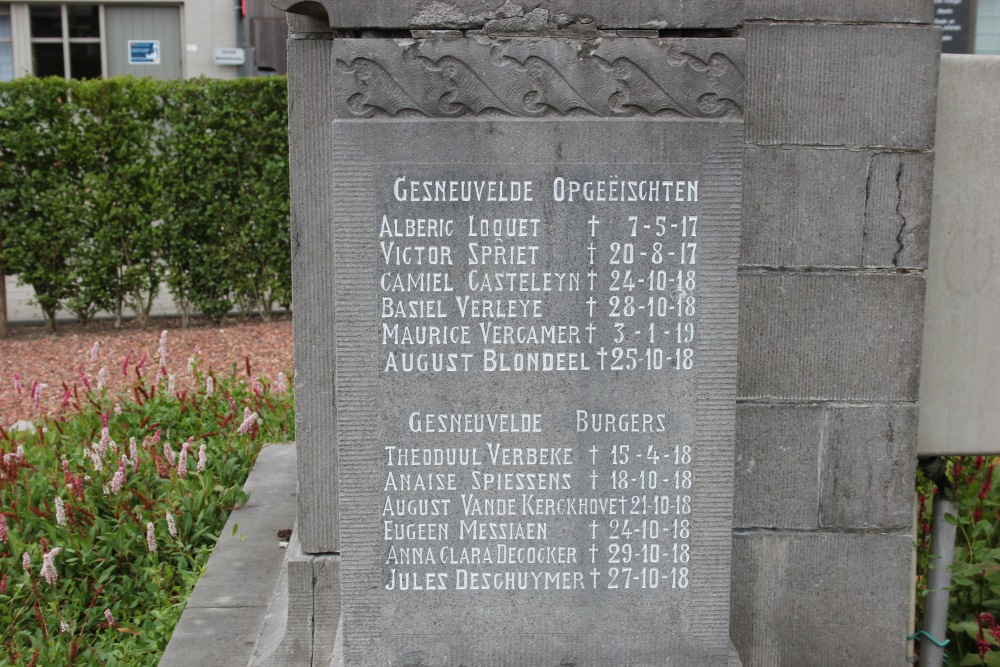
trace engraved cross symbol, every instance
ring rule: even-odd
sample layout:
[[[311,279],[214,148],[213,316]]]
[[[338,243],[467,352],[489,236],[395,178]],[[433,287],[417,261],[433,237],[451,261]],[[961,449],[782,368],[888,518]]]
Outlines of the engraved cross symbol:
[[[595,214],[588,222],[591,227],[591,237],[594,238],[596,234],[596,227],[600,224],[600,220],[597,219]]]

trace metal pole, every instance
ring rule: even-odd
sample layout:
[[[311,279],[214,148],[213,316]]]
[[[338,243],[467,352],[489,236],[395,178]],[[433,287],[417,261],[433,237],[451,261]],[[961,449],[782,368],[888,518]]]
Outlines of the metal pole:
[[[946,641],[951,580],[951,571],[957,526],[954,499],[954,489],[944,473],[945,461],[939,457],[925,461],[921,460],[921,466],[938,487],[938,492],[934,498],[934,510],[931,537],[931,549],[924,609],[923,630],[920,647],[920,667],[943,667],[945,651],[942,645]],[[947,514],[952,516],[952,521],[946,519]]]

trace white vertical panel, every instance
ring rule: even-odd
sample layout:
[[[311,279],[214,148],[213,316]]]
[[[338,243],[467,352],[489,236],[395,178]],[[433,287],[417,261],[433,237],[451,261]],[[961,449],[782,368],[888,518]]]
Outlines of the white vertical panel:
[[[934,183],[920,393],[919,454],[1000,453],[1000,301],[997,297],[1000,292],[1000,223],[1000,117],[995,112],[1000,103],[1000,58],[976,55],[944,55],[941,62]]]
[[[216,47],[237,47],[242,45],[236,43],[236,8],[239,3],[235,0],[187,0],[184,5],[184,19],[185,45],[197,45],[197,51],[185,53],[186,70],[185,77],[207,76],[217,78],[234,78],[237,74],[237,67],[215,65],[213,52]]]
[[[0,81],[6,81],[14,78],[13,48],[12,37],[12,29],[10,11],[10,5],[0,4]]]
[[[977,54],[1000,55],[1000,0],[978,0],[978,6],[975,49]]]
[[[32,71],[32,59],[30,37],[30,18],[28,4],[16,3],[11,5],[12,32],[13,37],[15,77],[30,75]]]

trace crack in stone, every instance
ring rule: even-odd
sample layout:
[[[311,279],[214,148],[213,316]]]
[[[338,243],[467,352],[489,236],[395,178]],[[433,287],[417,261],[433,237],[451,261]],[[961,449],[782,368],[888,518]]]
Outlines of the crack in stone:
[[[902,210],[903,191],[901,183],[904,169],[903,162],[904,161],[900,160],[897,171],[895,181],[897,190],[896,213],[897,217],[901,222],[896,237],[897,245],[897,249],[893,257],[892,266],[898,268],[899,258],[904,249],[904,234],[907,227],[907,219]]]
[[[877,152],[869,155],[866,171],[865,189],[862,220],[861,254],[862,262],[864,264],[865,250],[869,233],[868,218],[868,208],[872,189],[873,167],[874,162]]]
[[[310,618],[309,662],[310,667],[316,667],[315,662],[316,642],[317,644],[316,633],[317,624],[316,617],[316,591],[318,578],[314,564],[310,564],[311,573]]]

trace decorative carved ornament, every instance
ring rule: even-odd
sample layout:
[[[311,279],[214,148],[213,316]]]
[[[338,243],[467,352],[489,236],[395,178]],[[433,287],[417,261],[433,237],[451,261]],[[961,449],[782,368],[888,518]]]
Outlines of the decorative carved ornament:
[[[738,39],[612,39],[589,41],[557,39],[511,39],[497,42],[467,38],[439,38],[428,40],[351,39],[334,41],[334,102],[337,118],[395,116],[405,112],[432,117],[475,116],[486,113],[523,117],[555,115],[586,115],[606,117],[653,116],[663,115],[700,119],[743,116],[744,78],[741,68],[744,44]]]

